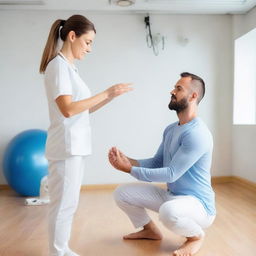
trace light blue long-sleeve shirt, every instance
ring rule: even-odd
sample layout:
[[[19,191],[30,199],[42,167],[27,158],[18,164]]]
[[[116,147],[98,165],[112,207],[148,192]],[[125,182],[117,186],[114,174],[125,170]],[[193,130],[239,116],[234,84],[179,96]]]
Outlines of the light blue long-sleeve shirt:
[[[215,195],[211,185],[211,179],[210,170],[212,157],[213,141],[212,136],[206,125],[204,123],[200,118],[196,118],[188,123],[181,125],[177,122],[170,125],[165,129],[162,142],[157,152],[153,158],[138,160],[140,166],[138,167],[133,166],[130,174],[139,180],[151,182],[167,182],[168,190],[175,195],[189,195],[194,196],[202,202],[209,215],[216,215],[215,204]]]

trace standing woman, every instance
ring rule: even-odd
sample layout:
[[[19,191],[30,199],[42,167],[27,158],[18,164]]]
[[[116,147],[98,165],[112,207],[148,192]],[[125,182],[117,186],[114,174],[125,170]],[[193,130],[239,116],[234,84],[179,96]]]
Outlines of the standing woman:
[[[45,73],[45,85],[48,102],[50,121],[50,125],[48,132],[46,147],[46,157],[49,163],[49,192],[51,201],[49,207],[49,242],[50,256],[73,256],[78,255],[70,249],[68,245],[70,238],[73,217],[78,205],[81,183],[83,174],[85,167],[85,156],[91,154],[91,131],[89,119],[89,114],[102,107],[116,97],[131,90],[130,84],[117,84],[92,97],[87,85],[82,81],[74,64],[75,59],[81,60],[85,55],[91,51],[91,45],[94,39],[96,31],[93,23],[83,16],[79,15],[74,15],[66,20],[56,20],[52,25],[43,54],[40,67],[40,73]],[[64,42],[61,50],[57,53],[57,46],[59,38]]]

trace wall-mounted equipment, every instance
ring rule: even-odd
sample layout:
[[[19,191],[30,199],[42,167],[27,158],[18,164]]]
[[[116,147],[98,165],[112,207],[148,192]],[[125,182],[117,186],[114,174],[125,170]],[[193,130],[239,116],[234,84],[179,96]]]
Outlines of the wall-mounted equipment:
[[[144,20],[146,28],[146,38],[147,46],[150,48],[152,48],[153,52],[155,55],[156,57],[159,53],[159,49],[160,47],[163,51],[165,47],[165,37],[163,36],[159,33],[153,34],[151,30],[150,18],[149,15],[145,17]]]

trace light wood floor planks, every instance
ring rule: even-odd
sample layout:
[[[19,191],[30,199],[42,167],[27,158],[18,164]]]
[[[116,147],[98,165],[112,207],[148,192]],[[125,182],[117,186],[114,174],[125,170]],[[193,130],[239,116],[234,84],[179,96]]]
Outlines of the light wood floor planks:
[[[111,190],[102,190],[100,191],[82,191],[81,194],[79,208],[74,221],[71,243],[71,247],[82,256],[167,256],[183,242],[183,239],[177,236],[166,229],[160,224],[156,213],[149,213],[160,227],[163,232],[164,238],[162,241],[126,241],[122,240],[122,235],[135,231],[128,219],[114,203]],[[207,230],[204,244],[197,256],[256,256],[256,195],[255,191],[246,189],[246,188],[237,184],[229,183],[213,185],[216,193],[218,215],[213,225]],[[9,190],[4,190],[0,192],[0,256],[47,256],[47,206],[23,206],[24,198],[19,197],[13,192]]]

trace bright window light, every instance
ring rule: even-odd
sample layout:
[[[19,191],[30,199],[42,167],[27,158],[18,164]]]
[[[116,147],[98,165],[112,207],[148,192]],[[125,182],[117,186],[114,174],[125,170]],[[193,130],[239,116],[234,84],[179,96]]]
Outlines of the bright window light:
[[[249,32],[241,37],[235,40],[235,53],[234,76],[234,92],[233,123],[245,125],[250,124],[256,124],[256,29],[254,29]]]

